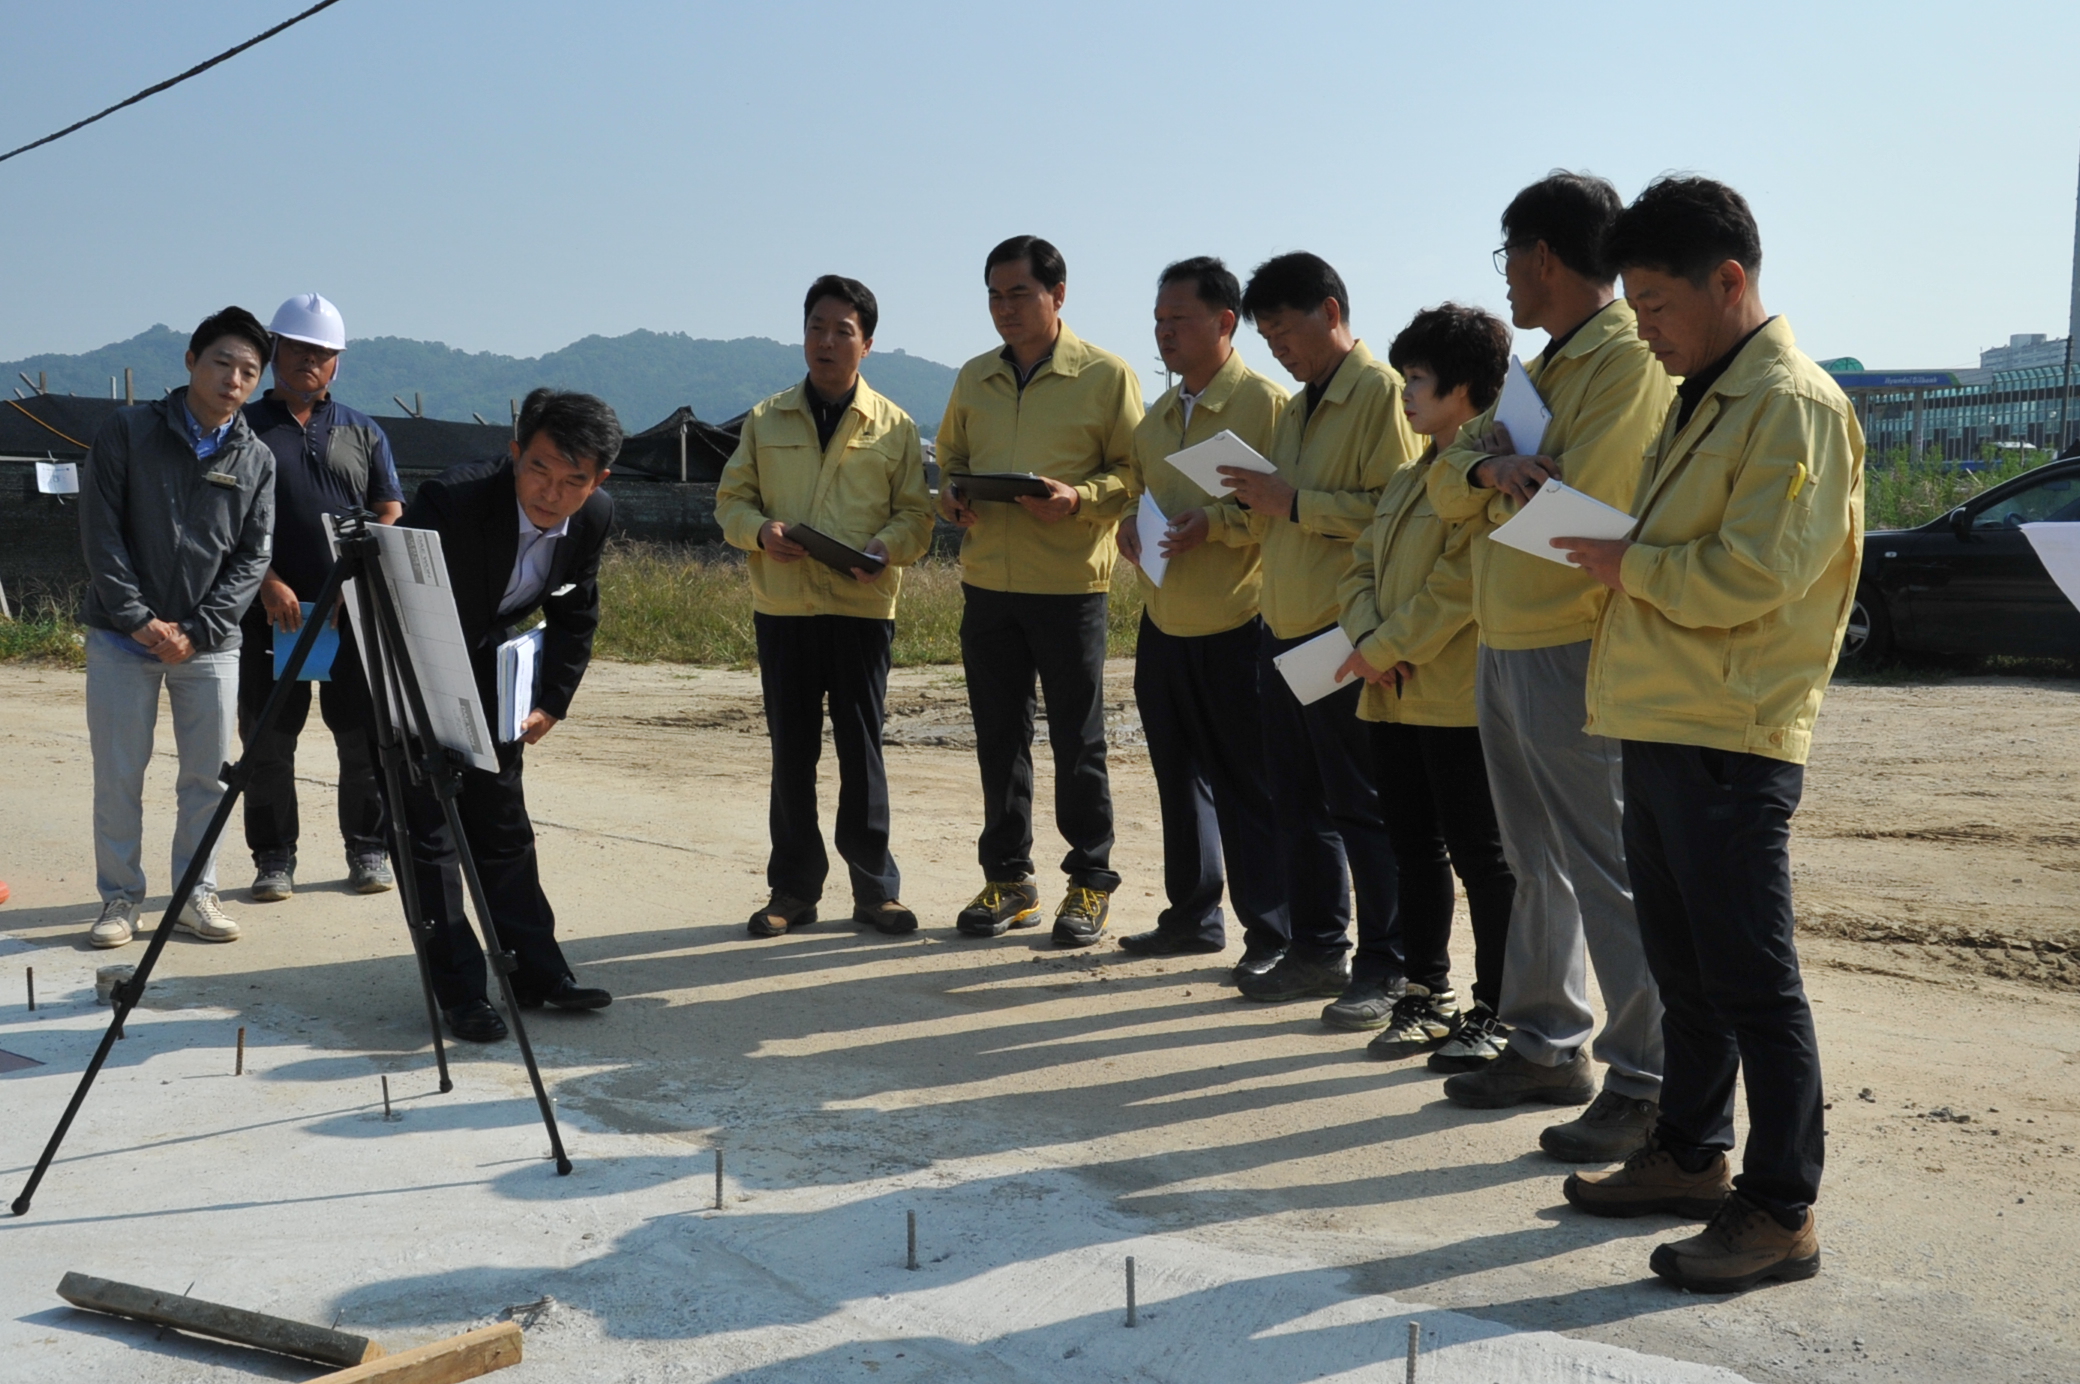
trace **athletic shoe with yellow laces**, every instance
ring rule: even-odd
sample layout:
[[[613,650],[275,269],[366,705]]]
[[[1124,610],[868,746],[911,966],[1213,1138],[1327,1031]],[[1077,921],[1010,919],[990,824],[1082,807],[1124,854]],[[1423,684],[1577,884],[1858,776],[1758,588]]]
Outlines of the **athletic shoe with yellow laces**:
[[[1040,902],[1037,888],[1028,876],[1026,880],[1006,882],[990,881],[958,916],[956,926],[961,934],[974,937],[996,937],[1010,929],[1034,926],[1040,919]]]
[[[1052,933],[1053,944],[1059,947],[1081,947],[1091,945],[1104,934],[1109,914],[1109,892],[1083,887],[1071,886],[1056,913]]]

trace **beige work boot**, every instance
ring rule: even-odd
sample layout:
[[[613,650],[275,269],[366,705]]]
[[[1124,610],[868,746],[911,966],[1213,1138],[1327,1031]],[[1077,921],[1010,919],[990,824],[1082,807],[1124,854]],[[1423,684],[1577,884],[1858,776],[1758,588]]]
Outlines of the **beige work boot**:
[[[105,903],[98,919],[90,929],[89,939],[92,946],[105,949],[124,946],[133,939],[137,910],[136,905],[125,899],[117,898]]]
[[[1777,1218],[1736,1191],[1730,1194],[1710,1224],[1696,1236],[1656,1247],[1649,1260],[1652,1271],[1675,1285],[1694,1292],[1723,1293],[1744,1291],[1766,1280],[1797,1281],[1813,1278],[1819,1272],[1820,1256],[1815,1213],[1809,1206],[1798,1229],[1786,1229]]]
[[[235,941],[240,935],[239,925],[223,908],[215,892],[193,894],[176,921],[176,927],[206,941],[217,942]]]
[[[1689,1173],[1655,1140],[1651,1138],[1619,1167],[1608,1171],[1570,1174],[1562,1187],[1567,1200],[1579,1209],[1598,1216],[1623,1218],[1655,1213],[1668,1213],[1692,1219],[1708,1219],[1717,1213],[1731,1192],[1730,1167],[1723,1152],[1699,1173]]]

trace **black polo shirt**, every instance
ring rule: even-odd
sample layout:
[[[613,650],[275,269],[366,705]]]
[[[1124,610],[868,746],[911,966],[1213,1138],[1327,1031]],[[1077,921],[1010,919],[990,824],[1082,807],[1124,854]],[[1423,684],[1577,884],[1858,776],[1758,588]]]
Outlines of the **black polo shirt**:
[[[275,456],[275,511],[271,569],[305,601],[315,600],[333,564],[321,518],[325,515],[343,516],[353,510],[403,498],[388,440],[373,418],[327,398],[314,407],[306,424],[300,426],[286,404],[270,395],[250,402],[245,409],[246,423]]]

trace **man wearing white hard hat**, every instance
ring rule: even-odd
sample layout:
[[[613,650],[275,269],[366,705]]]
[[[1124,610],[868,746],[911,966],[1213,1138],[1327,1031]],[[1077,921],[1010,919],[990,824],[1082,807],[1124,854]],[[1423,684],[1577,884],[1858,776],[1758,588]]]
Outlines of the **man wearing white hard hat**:
[[[372,417],[334,401],[330,392],[346,340],[342,318],[334,305],[318,294],[301,294],[283,303],[274,316],[273,387],[245,407],[247,423],[276,456],[274,547],[271,566],[245,619],[238,716],[254,773],[244,799],[244,827],[257,872],[251,895],[258,902],[284,901],[293,893],[299,831],[294,752],[313,700],[308,681],[294,688],[273,730],[257,743],[253,731],[275,681],[274,641],[278,634],[286,647],[324,583],[332,562],[322,518],[365,508],[389,524],[402,513],[402,496],[388,439]],[[334,738],[339,762],[338,811],[351,890],[382,893],[395,883],[386,858],[386,818],[375,759],[369,696],[349,631],[342,622],[341,645],[316,693],[322,717]]]

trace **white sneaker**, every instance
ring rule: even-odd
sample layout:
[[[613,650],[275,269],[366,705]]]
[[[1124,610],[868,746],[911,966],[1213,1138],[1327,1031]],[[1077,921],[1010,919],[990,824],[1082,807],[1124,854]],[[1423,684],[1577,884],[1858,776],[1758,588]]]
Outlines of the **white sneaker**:
[[[183,909],[176,922],[176,927],[206,941],[225,942],[236,940],[240,935],[239,924],[224,911],[216,894],[212,892],[194,895]]]
[[[128,944],[133,938],[136,915],[136,905],[124,899],[119,898],[106,902],[97,921],[91,928],[89,938],[91,945],[97,948],[116,948]]]

